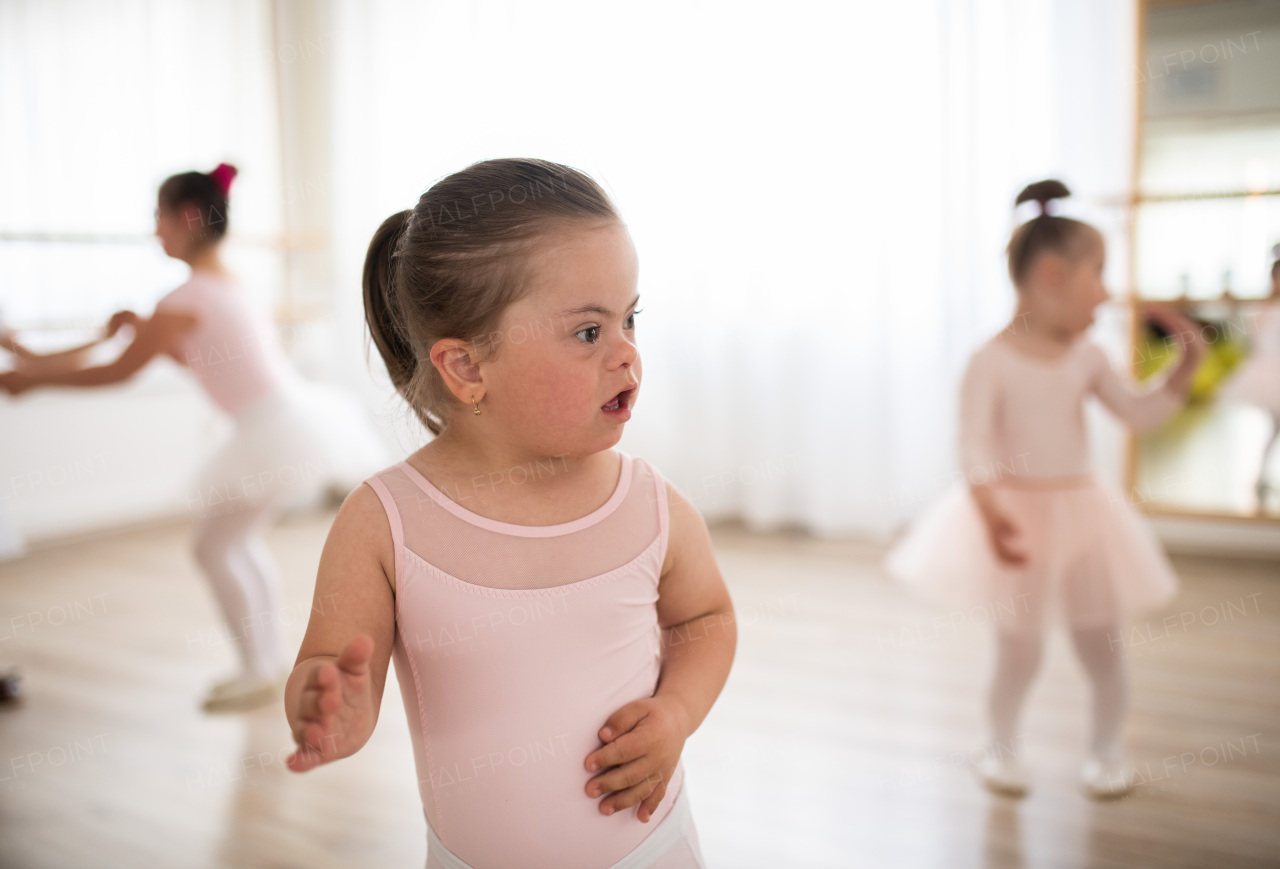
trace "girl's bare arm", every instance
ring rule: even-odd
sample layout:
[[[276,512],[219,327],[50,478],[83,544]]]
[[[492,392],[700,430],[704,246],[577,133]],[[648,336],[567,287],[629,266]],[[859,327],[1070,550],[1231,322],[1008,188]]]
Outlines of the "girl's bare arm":
[[[587,796],[601,799],[599,810],[606,814],[638,804],[637,819],[647,823],[663,797],[686,740],[703,721],[727,680],[736,647],[736,626],[731,598],[717,566],[706,525],[690,501],[668,483],[669,541],[659,584],[658,617],[662,630],[665,657],[654,696],[627,704],[611,715],[598,735],[605,746],[586,756],[586,769],[601,773],[587,782]]]
[[[376,724],[390,660],[395,629],[394,588],[394,550],[387,516],[374,490],[363,484],[348,496],[334,521],[322,551],[309,625],[285,691],[285,710],[298,750],[289,760],[290,769],[300,772],[352,754],[365,744]]]
[[[119,383],[128,379],[156,356],[169,353],[183,333],[197,325],[197,318],[193,315],[174,313],[158,313],[149,319],[134,318],[135,337],[119,357],[107,364],[93,367],[79,367],[69,358],[56,358],[57,364],[40,364],[45,357],[38,356],[27,364],[21,364],[18,370],[5,375],[5,384],[11,393],[17,394],[31,388],[42,386],[94,387]],[[80,354],[87,348],[75,348],[65,353]]]

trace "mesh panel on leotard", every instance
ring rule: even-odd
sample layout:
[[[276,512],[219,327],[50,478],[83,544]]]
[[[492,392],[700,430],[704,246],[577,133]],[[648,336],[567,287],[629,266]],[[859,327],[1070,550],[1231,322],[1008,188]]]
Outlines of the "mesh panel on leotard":
[[[498,522],[468,511],[404,462],[378,475],[393,497],[402,522],[405,549],[438,570],[470,584],[495,589],[520,590],[551,588],[595,578],[631,561],[658,538],[657,481],[649,466],[622,453],[619,480],[610,498],[590,514],[572,522],[549,526],[527,526]]]

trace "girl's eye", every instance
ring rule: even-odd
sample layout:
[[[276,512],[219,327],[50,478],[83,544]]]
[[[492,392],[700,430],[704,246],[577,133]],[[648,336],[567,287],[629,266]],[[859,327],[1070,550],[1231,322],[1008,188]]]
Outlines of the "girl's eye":
[[[635,325],[634,320],[635,316],[643,311],[643,308],[638,308],[627,318],[628,328],[634,329]]]
[[[587,333],[593,333],[589,339],[583,339],[588,343],[595,344],[598,338],[599,328],[598,326],[592,326],[583,329],[575,333],[575,336],[581,336]]]

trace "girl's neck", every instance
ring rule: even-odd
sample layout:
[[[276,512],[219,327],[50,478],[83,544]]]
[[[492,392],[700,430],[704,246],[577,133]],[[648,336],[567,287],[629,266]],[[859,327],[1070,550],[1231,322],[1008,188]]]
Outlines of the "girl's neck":
[[[209,274],[223,278],[229,277],[229,273],[221,259],[219,244],[212,244],[189,253],[181,259],[190,266],[193,274],[200,273]]]
[[[431,483],[471,511],[492,519],[526,525],[561,524],[581,517],[602,505],[617,488],[619,457],[612,456],[609,449],[583,456],[565,454],[548,456],[495,444],[489,439],[458,431],[467,422],[453,421],[447,430],[407,459]]]
[[[471,420],[466,418],[452,421],[449,426],[416,454],[426,462],[454,475],[476,476],[500,473],[511,468],[551,464],[560,472],[550,489],[565,482],[583,468],[595,463],[598,454],[575,456],[565,454],[545,455],[494,441],[468,429],[473,426]]]
[[[1024,300],[1020,300],[1018,307],[1009,325],[1004,329],[999,337],[1005,342],[1039,356],[1051,357],[1056,356],[1070,348],[1083,335],[1080,331],[1062,328],[1046,321],[1028,306]]]

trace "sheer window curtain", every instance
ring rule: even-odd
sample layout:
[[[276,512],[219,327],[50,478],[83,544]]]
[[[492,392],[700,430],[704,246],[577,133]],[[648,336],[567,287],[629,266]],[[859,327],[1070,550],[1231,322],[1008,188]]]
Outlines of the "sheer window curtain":
[[[411,206],[432,181],[479,158],[520,155],[544,156],[588,170],[613,193],[640,250],[644,387],[620,447],[651,459],[710,518],[737,514],[755,529],[794,523],[821,534],[889,535],[948,484],[954,469],[954,397],[960,367],[972,348],[999,327],[1013,307],[1001,253],[1014,223],[1011,200],[1024,183],[1048,175],[1063,177],[1083,198],[1124,195],[1129,185],[1133,12],[1131,2],[1041,0],[765,5],[714,3],[625,6],[570,2],[421,4],[339,1],[334,3],[334,125],[336,261],[350,349],[359,347],[358,271],[371,232],[390,212]],[[1124,223],[1114,214],[1101,214],[1117,253]],[[1112,257],[1112,286],[1122,288],[1123,263]]]
[[[281,189],[268,5],[260,0],[183,2],[52,0],[0,3],[0,237],[0,300],[13,327],[49,329],[53,343],[70,344],[83,337],[69,332],[97,327],[122,306],[147,311],[162,294],[184,280],[185,267],[166,258],[152,236],[156,189],[167,174],[190,169],[209,169],[224,159],[239,164],[231,253],[245,280],[261,287],[265,307],[278,284],[278,256],[262,242],[280,232]]]

